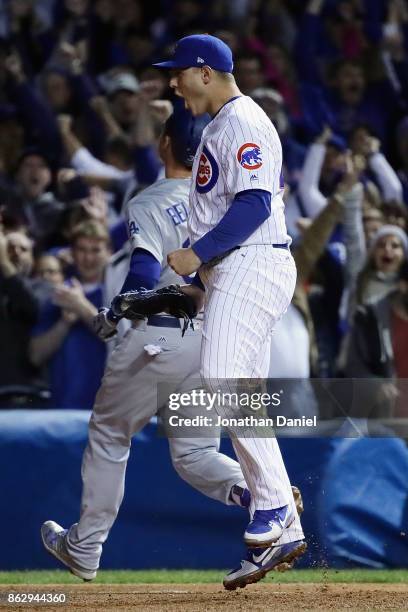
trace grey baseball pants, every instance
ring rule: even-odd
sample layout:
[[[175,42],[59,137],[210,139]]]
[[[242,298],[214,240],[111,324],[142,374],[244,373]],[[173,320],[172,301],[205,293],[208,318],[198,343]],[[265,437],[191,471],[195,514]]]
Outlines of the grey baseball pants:
[[[157,399],[157,384],[162,381],[173,386],[172,392],[188,391],[195,387],[199,378],[200,364],[201,331],[188,329],[183,339],[180,328],[154,327],[142,321],[128,331],[120,343],[111,354],[95,403],[89,426],[89,441],[83,457],[82,468],[83,487],[79,522],[69,529],[67,537],[67,548],[72,557],[82,566],[89,569],[98,569],[103,545],[115,520],[124,495],[125,472],[130,450],[132,436],[141,430],[160,409]],[[213,432],[202,437],[186,438],[169,437],[169,447],[173,464],[180,476],[192,486],[210,497],[228,504],[231,487],[235,484],[245,485],[241,469],[237,462],[219,452],[220,432],[215,427]],[[162,352],[152,356],[144,349],[148,345],[159,346]],[[182,416],[182,409],[177,412]]]

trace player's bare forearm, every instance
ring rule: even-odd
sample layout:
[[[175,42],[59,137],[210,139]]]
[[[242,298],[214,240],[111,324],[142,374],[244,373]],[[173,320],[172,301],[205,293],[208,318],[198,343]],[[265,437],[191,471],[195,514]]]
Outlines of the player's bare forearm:
[[[197,312],[201,311],[204,305],[205,292],[196,285],[183,285],[179,288],[185,293],[194,299],[196,304]]]
[[[168,254],[167,259],[169,266],[178,274],[183,276],[191,274],[199,269],[202,263],[200,259],[191,248],[183,248],[172,252]]]

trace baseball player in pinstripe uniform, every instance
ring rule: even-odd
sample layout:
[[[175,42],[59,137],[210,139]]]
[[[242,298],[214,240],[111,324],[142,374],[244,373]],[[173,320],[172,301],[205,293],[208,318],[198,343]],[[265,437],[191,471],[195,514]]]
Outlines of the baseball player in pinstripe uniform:
[[[271,334],[276,323],[285,312],[292,298],[296,279],[296,268],[289,249],[290,239],[287,234],[284,215],[282,169],[282,148],[275,128],[263,110],[250,98],[241,94],[232,75],[233,65],[231,50],[218,38],[206,34],[183,37],[177,44],[172,58],[155,66],[171,70],[170,85],[195,117],[208,112],[213,118],[205,128],[194,160],[188,224],[191,247],[176,250],[168,255],[168,263],[177,274],[186,275],[198,271],[191,287],[184,289],[199,301],[205,299],[201,364],[201,374],[208,388],[215,391],[222,380],[266,378],[268,373]],[[249,553],[239,567],[225,576],[224,585],[231,589],[256,581],[280,561],[291,562],[305,550],[304,537],[291,492],[290,484],[277,441],[274,437],[256,438],[252,432],[239,436],[231,429],[231,438],[251,496],[251,519],[243,536]]]

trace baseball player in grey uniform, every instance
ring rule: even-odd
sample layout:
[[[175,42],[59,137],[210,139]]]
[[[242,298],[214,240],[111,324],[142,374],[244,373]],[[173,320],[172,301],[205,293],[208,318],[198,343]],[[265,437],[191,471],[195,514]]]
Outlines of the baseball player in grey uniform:
[[[198,323],[182,337],[180,319],[165,315],[156,315],[134,323],[111,354],[94,407],[89,426],[89,441],[83,457],[82,472],[83,487],[80,520],[66,530],[51,520],[43,524],[41,531],[44,546],[77,576],[85,580],[92,580],[96,576],[103,544],[116,517],[123,497],[125,472],[132,436],[143,428],[157,411],[157,383],[183,379],[183,386],[173,388],[171,392],[191,390],[199,377],[201,334]],[[187,241],[187,216],[192,163],[202,130],[209,119],[204,117],[193,119],[188,111],[178,111],[169,118],[160,141],[160,154],[165,164],[166,176],[131,199],[127,207],[129,234],[133,250],[129,272],[122,291],[143,286],[147,288],[160,287],[185,281],[167,265],[167,254],[182,246]],[[238,463],[219,452],[219,431],[214,430],[214,437],[177,438],[168,438],[173,465],[181,477],[206,495],[227,504],[249,506],[250,496]],[[96,330],[104,340],[115,332],[116,323],[105,308],[97,317]]]

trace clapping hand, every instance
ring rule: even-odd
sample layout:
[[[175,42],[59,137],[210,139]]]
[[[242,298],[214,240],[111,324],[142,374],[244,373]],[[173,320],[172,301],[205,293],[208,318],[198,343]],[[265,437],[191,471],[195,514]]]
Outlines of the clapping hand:
[[[57,305],[62,309],[80,316],[84,305],[88,301],[84,293],[81,283],[76,279],[72,277],[71,281],[72,285],[61,284],[56,287],[53,294],[53,303]]]

